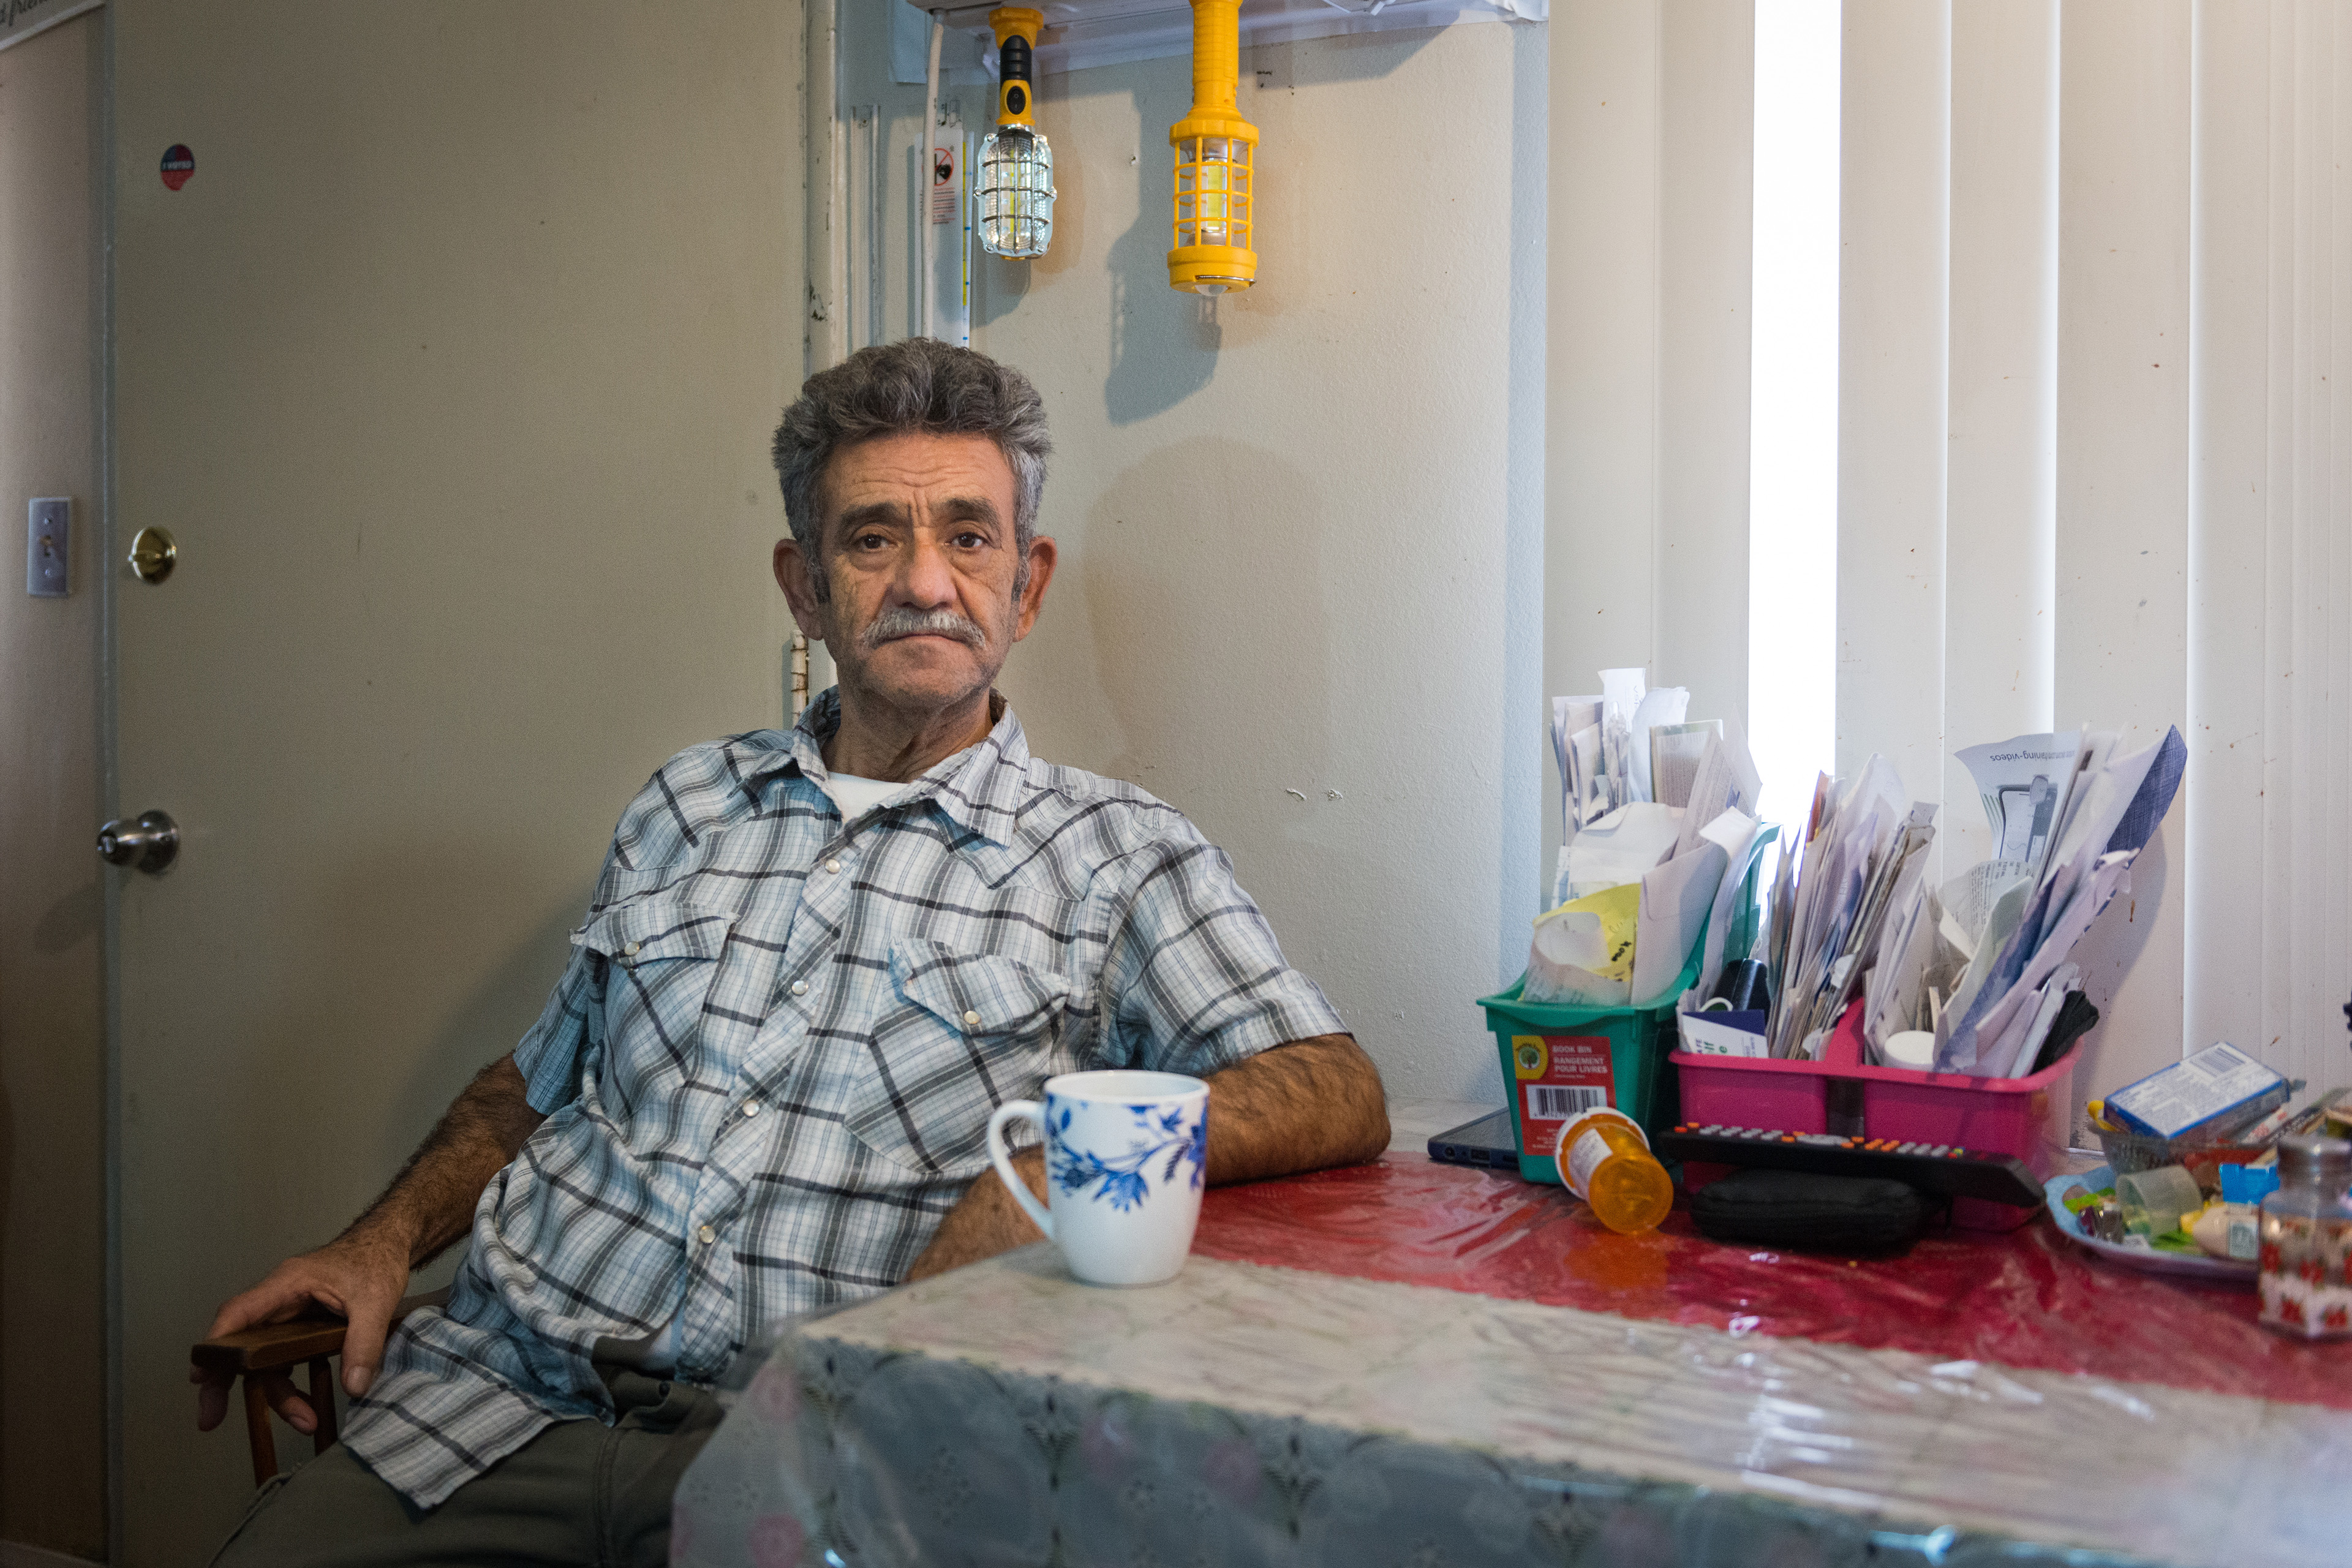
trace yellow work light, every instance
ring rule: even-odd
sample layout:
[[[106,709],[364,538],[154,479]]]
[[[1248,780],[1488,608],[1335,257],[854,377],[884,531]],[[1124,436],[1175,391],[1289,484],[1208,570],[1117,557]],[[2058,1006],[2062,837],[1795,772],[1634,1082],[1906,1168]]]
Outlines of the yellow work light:
[[[1052,153],[1046,138],[1035,129],[1034,116],[1033,54],[1044,16],[1032,8],[1006,6],[992,10],[989,18],[1000,51],[999,110],[996,126],[982,143],[975,195],[982,249],[992,255],[1026,258],[1045,255],[1051,240],[1055,193]]]
[[[1236,112],[1239,0],[1191,0],[1193,21],[1193,107],[1171,130],[1169,136],[1174,152],[1172,247],[1168,258],[1171,287],[1210,296],[1246,289],[1255,280],[1256,257],[1254,248],[1254,155],[1260,133]]]

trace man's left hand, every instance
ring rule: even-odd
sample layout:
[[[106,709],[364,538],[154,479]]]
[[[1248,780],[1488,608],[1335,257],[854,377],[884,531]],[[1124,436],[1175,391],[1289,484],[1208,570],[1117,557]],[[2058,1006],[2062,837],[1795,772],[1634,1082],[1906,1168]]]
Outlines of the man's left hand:
[[[957,1205],[941,1223],[931,1242],[906,1275],[909,1283],[1043,1239],[1043,1235],[1020,1208],[997,1173],[992,1169],[982,1173]],[[1041,1204],[1048,1199],[1042,1145],[1034,1145],[1013,1152],[1012,1163]]]

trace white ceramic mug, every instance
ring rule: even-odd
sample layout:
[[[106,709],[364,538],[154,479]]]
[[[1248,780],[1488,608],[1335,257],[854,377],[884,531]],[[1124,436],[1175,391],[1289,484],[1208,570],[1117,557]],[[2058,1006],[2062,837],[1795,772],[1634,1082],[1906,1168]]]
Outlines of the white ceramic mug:
[[[1060,1075],[1046,1080],[1045,1101],[1007,1101],[992,1115],[987,1131],[989,1151],[998,1173],[1024,1212],[1058,1247],[1074,1276],[1087,1283],[1119,1286],[1155,1285],[1180,1273],[1197,1226],[1205,1172],[1208,1088],[1199,1079],[1154,1071],[1107,1070]],[[1045,1137],[1050,1206],[1040,1205],[1012,1163],[1003,1130],[1016,1119],[1036,1121]]]

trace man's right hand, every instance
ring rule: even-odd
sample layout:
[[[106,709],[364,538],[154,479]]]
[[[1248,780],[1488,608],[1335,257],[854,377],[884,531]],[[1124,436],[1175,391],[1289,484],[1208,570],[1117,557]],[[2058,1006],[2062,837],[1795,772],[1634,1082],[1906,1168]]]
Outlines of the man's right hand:
[[[478,1072],[387,1190],[333,1243],[282,1262],[263,1282],[221,1306],[206,1337],[215,1338],[255,1326],[289,1321],[314,1303],[347,1319],[341,1384],[352,1397],[365,1393],[378,1373],[391,1319],[415,1269],[469,1232],[476,1205],[497,1173],[513,1159],[545,1117],[529,1104],[524,1079],[509,1053]],[[315,1433],[317,1415],[281,1373],[262,1379],[268,1405],[299,1432]],[[192,1369],[191,1381],[200,1384],[198,1429],[210,1430],[225,1418],[231,1379]]]
[[[261,1283],[221,1305],[205,1337],[215,1338],[256,1326],[290,1321],[314,1304],[343,1316],[349,1321],[342,1352],[344,1390],[353,1397],[364,1393],[379,1371],[391,1320],[410,1278],[410,1248],[387,1237],[352,1234],[316,1250],[283,1261]],[[307,1435],[316,1432],[317,1414],[283,1373],[261,1374],[266,1401],[296,1431]],[[209,1432],[225,1418],[235,1375],[192,1367],[190,1380],[199,1384],[198,1428]]]

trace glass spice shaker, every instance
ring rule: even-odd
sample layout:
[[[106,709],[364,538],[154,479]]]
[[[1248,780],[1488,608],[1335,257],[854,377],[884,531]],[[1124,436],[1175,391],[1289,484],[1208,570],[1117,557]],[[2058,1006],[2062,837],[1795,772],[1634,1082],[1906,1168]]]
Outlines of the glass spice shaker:
[[[2347,1200],[2347,1184],[2352,1184],[2352,1141],[2317,1136],[2294,1136],[2278,1140],[2279,1187],[2263,1198],[2259,1253],[2260,1320],[2264,1325],[2294,1336],[2315,1340],[2352,1336],[2352,1280],[2347,1278],[2347,1253],[2352,1246],[2352,1203]]]

